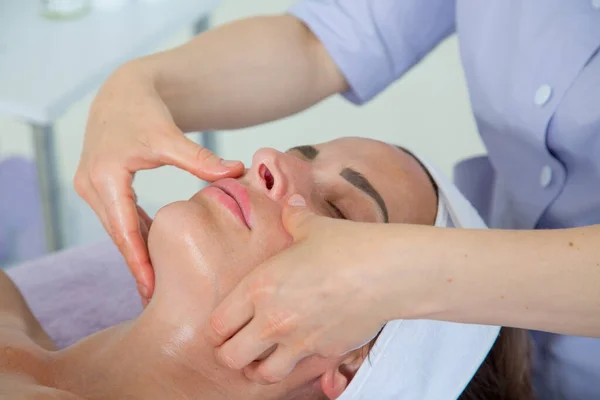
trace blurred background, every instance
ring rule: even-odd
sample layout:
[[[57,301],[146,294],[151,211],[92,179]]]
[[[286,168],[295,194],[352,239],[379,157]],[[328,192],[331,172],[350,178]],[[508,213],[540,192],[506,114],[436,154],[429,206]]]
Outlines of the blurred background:
[[[114,69],[115,50],[121,43],[112,46],[110,41],[144,33],[144,53],[154,52],[182,44],[193,36],[195,23],[190,18],[190,6],[204,11],[194,18],[208,18],[212,27],[253,15],[282,13],[292,4],[292,0],[200,0],[92,1],[89,9],[70,17],[42,14],[40,7],[53,1],[25,0],[0,0],[0,267],[41,256],[46,250],[44,243],[44,221],[40,198],[41,190],[36,162],[47,143],[39,137],[45,133],[33,111],[19,108],[19,98],[50,98],[43,105],[51,110],[43,127],[51,123],[54,143],[50,152],[55,162],[54,193],[57,201],[61,249],[109,238],[91,210],[75,193],[72,183],[82,146],[88,109],[102,80]],[[462,158],[484,152],[474,124],[460,61],[456,37],[451,37],[407,75],[367,105],[358,108],[338,97],[330,99],[298,115],[265,125],[232,132],[221,132],[215,137],[218,155],[228,159],[240,159],[249,164],[254,151],[262,146],[284,149],[297,144],[317,143],[341,136],[357,136],[370,137],[402,145],[424,154],[450,175],[453,164]],[[152,215],[162,206],[172,201],[189,198],[203,183],[186,173],[167,167],[138,174],[134,185],[142,206]],[[46,90],[59,91],[71,84],[78,89],[69,91],[69,99],[55,95],[65,110],[55,113],[52,96],[47,96]],[[76,82],[84,68],[89,68],[90,60],[110,60],[105,63],[94,61],[93,79],[87,79],[85,85]],[[138,53],[126,51],[116,57],[121,60],[137,57]],[[158,14],[169,16],[169,26],[154,21]],[[85,34],[94,31],[95,43],[86,42]],[[58,30],[56,47],[48,42]],[[32,84],[34,75],[40,83]],[[50,89],[44,83],[53,83]]]

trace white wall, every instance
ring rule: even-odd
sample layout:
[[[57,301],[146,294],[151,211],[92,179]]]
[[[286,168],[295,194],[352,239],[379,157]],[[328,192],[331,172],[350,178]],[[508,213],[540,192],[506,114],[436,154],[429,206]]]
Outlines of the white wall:
[[[456,160],[485,151],[476,133],[459,58],[456,38],[451,38],[438,47],[430,56],[403,78],[366,106],[356,107],[338,97],[330,99],[299,115],[262,126],[231,132],[220,132],[218,139],[220,155],[229,159],[240,159],[249,164],[254,149],[267,146],[282,149],[301,143],[317,143],[341,136],[362,136],[375,138],[403,145],[426,154],[449,174]],[[88,108],[95,93],[90,93],[67,112],[57,123],[58,146],[60,159],[59,168],[67,228],[66,236],[70,246],[104,237],[104,233],[92,212],[77,197],[72,188],[71,181],[77,165],[81,148]],[[168,202],[189,197],[201,185],[196,179],[183,172],[170,168],[141,173],[136,177],[135,187],[142,204],[151,214]],[[246,16],[281,12],[292,4],[292,0],[227,0],[214,16],[213,24],[219,24]],[[0,117],[0,157],[16,154],[32,157],[28,128],[23,124]],[[164,48],[182,43],[190,37],[191,29],[184,28],[174,38],[165,38]]]

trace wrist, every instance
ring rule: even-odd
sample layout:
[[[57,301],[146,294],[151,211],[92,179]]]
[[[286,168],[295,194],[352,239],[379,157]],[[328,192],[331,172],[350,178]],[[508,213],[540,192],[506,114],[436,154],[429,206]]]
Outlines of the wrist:
[[[379,261],[382,266],[379,281],[380,290],[382,294],[380,307],[383,311],[386,321],[398,319],[430,319],[434,316],[445,312],[450,305],[447,301],[448,297],[448,291],[455,279],[450,271],[451,264],[443,261],[449,255],[443,243],[448,230],[428,226],[395,224],[386,226],[389,233],[382,238]]]
[[[91,111],[94,111],[95,107],[102,106],[99,108],[110,107],[115,104],[121,107],[122,99],[134,97],[140,98],[142,96],[147,97],[150,92],[156,95],[156,91],[153,78],[147,70],[142,67],[140,60],[132,60],[118,67],[107,79],[100,89],[98,94],[94,100]]]

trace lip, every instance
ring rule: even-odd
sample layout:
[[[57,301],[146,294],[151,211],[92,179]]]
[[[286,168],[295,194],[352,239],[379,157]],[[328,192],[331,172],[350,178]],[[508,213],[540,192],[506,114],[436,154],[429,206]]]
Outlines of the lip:
[[[251,204],[248,192],[244,186],[234,179],[230,178],[226,178],[213,183],[206,188],[209,189],[214,188],[216,191],[210,193],[235,216],[249,229],[251,229]]]

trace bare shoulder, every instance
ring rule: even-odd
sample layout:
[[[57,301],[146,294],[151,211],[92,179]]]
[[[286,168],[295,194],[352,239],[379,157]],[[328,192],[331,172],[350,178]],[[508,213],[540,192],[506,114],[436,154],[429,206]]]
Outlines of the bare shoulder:
[[[0,315],[0,373],[20,373],[28,376],[30,372],[38,371],[42,366],[50,360],[50,352],[42,347],[33,339],[28,335],[26,330],[22,326],[23,322],[17,316],[4,316]]]
[[[23,322],[20,318],[10,315],[2,315],[0,319],[0,400],[78,400],[76,396],[51,388],[48,382],[42,382],[50,376],[51,362],[50,351],[43,348],[30,337],[22,327]]]
[[[31,311],[26,301],[17,287],[1,268],[0,271],[0,326],[1,334],[10,334],[12,338],[15,330],[20,331],[30,338],[40,346],[48,350],[56,350],[56,346],[51,340]],[[0,338],[0,347],[4,343]]]

